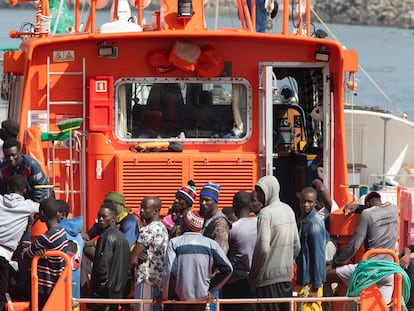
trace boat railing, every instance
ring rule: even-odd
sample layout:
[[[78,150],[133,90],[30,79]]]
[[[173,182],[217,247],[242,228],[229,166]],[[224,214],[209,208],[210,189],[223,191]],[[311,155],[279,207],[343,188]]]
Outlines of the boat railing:
[[[310,0],[297,0],[296,7],[290,7],[289,0],[283,0],[282,29],[281,34],[286,35],[292,34],[295,35],[311,36],[311,5]],[[36,24],[33,32],[12,31],[10,36],[14,38],[35,36],[40,37],[46,37],[49,35],[51,19],[48,0],[9,0],[10,5],[14,5],[25,2],[34,2],[36,9]],[[72,32],[78,33],[82,32],[95,33],[99,32],[96,26],[96,13],[98,0],[91,0],[89,13],[86,23],[81,26],[81,16],[83,16],[83,1],[79,0],[75,0],[74,7],[74,28],[71,27]],[[185,0],[160,0],[160,9],[153,11],[153,21],[156,16],[160,17],[160,12],[171,11],[171,7],[176,7],[170,5],[171,1],[177,1],[176,18],[186,24],[189,19],[195,18],[202,20],[201,29],[204,29],[204,17],[200,18],[200,16],[204,16],[204,8],[203,0],[198,0],[192,1],[192,13],[188,16],[179,16],[178,11],[179,3]],[[251,14],[247,4],[247,0],[233,0],[236,1],[239,16],[245,16],[245,18],[240,19],[241,29],[248,31],[255,31],[256,11],[256,0],[252,0],[251,7],[252,5]],[[144,30],[148,29],[155,30],[161,28],[153,27],[144,27],[144,23],[143,13],[145,0],[135,0],[133,7],[137,10],[137,18],[130,21],[132,23],[137,23]],[[124,0],[114,0],[113,7],[114,9],[110,20],[115,21],[119,19],[117,14],[119,2]],[[293,31],[289,32],[289,25],[291,13],[296,19],[296,23]],[[165,21],[159,21],[159,25],[163,25]],[[198,11],[198,14],[193,13]]]
[[[259,304],[282,303],[289,303],[289,309],[292,311],[297,310],[297,304],[299,303],[316,302],[314,301],[323,302],[329,302],[338,303],[353,302],[359,305],[360,301],[360,297],[332,296],[334,297],[305,298],[297,297],[275,298],[255,298],[233,299],[227,299],[217,298],[207,301],[178,301],[172,300],[164,301],[163,304],[173,304],[177,305],[192,304],[211,304],[215,305],[215,310],[220,311],[220,306],[226,304]],[[85,298],[74,299],[73,302],[77,304],[129,304],[138,305],[140,310],[143,310],[144,305],[154,304],[153,300],[149,299],[107,299]]]
[[[400,183],[394,178],[405,177],[403,178],[409,177],[414,178],[414,174],[410,174],[408,173],[406,174],[370,174],[368,177],[368,185],[376,185],[381,188],[379,189],[375,189],[374,187],[374,190],[392,190],[396,189],[399,184],[400,186]]]
[[[72,276],[71,261],[68,255],[61,251],[55,250],[47,250],[44,255],[46,257],[58,257],[63,258],[65,262],[65,266],[58,279],[55,285],[55,287],[50,295],[46,304],[42,310],[44,311],[48,310],[52,310],[56,305],[56,301],[59,301],[59,305],[65,310],[71,310],[72,308],[71,302],[72,292]],[[38,284],[39,277],[38,276],[38,261],[41,257],[36,255],[33,258],[31,266],[32,294],[31,292],[31,311],[38,311],[38,295],[39,291]]]
[[[311,33],[311,5],[310,0],[298,0],[295,8],[290,8],[290,4],[289,0],[283,0],[282,31],[281,33],[286,35],[291,34],[305,35],[305,36],[310,37]],[[239,16],[245,16],[245,19],[240,19],[242,29],[249,31],[255,31],[256,11],[256,0],[251,0],[251,14],[250,12],[246,0],[235,0],[237,5]],[[90,32],[96,32],[95,23],[96,17],[95,15],[97,0],[91,0],[91,6],[90,15],[86,24],[85,29],[91,27]],[[143,23],[144,0],[135,0],[135,8],[137,11],[137,21],[138,25],[145,29]],[[75,31],[80,32],[80,22],[81,0],[75,0]],[[290,33],[289,30],[290,15],[292,11],[296,14],[297,23],[295,33]],[[193,1],[193,9],[194,11],[198,9],[204,13],[204,5],[202,0]],[[119,0],[114,0],[114,12],[111,20],[117,20],[118,18],[116,14]],[[160,11],[165,10],[162,6],[169,6],[166,0],[160,0]],[[179,2],[183,0],[172,0]],[[21,0],[13,0],[17,2]]]

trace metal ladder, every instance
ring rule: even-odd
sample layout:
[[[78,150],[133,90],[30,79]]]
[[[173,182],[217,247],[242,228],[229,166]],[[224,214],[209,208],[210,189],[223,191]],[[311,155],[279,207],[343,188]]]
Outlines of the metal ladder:
[[[65,71],[51,71],[50,57],[47,57],[47,132],[53,136],[48,139],[47,158],[47,175],[52,185],[56,185],[56,166],[63,165],[65,169],[65,184],[63,189],[55,190],[56,193],[60,193],[65,195],[65,200],[69,202],[73,213],[75,201],[75,195],[79,195],[80,209],[82,215],[86,210],[86,198],[85,187],[86,169],[85,165],[86,157],[86,138],[85,131],[73,130],[68,131],[69,134],[67,146],[70,158],[57,161],[55,152],[56,144],[60,137],[63,137],[62,132],[53,133],[49,131],[50,123],[50,115],[52,106],[57,105],[82,105],[82,118],[84,124],[86,113],[86,91],[85,87],[86,79],[86,59],[82,57],[82,71],[75,71],[71,72]],[[82,81],[82,97],[81,101],[67,101],[63,100],[55,101],[51,101],[51,77],[56,75],[60,76],[67,75],[72,75],[81,77]],[[76,171],[80,188],[75,190],[74,175]],[[56,135],[56,140],[52,137]]]

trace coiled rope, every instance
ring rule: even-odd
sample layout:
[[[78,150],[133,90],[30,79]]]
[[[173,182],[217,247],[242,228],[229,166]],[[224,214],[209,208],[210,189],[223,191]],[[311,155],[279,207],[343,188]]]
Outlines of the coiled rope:
[[[353,297],[359,296],[359,294],[362,290],[367,288],[387,277],[396,273],[402,274],[403,280],[402,293],[404,305],[405,310],[405,303],[409,301],[410,296],[411,282],[409,277],[405,271],[398,264],[394,262],[382,260],[361,260],[358,264],[354,272],[351,277],[346,294],[346,296]]]

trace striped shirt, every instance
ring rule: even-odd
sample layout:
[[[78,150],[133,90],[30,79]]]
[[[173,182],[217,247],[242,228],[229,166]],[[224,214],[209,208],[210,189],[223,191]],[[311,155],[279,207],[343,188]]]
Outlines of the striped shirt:
[[[34,257],[36,252],[41,249],[48,250],[59,250],[66,253],[67,245],[67,240],[66,231],[59,225],[41,234],[33,243],[29,244],[26,240],[22,247],[26,247],[23,252],[23,257],[30,258]],[[39,293],[45,294],[49,294],[59,277],[65,266],[64,258],[51,256],[39,259],[38,264]]]

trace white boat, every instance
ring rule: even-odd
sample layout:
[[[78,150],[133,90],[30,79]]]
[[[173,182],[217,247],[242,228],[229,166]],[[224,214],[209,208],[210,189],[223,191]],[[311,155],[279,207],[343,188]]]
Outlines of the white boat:
[[[348,169],[348,186],[357,198],[368,191],[375,190],[382,192],[384,199],[397,203],[397,187],[414,188],[414,121],[408,120],[406,116],[388,96],[371,75],[359,64],[359,72],[366,77],[384,98],[384,102],[388,102],[400,115],[391,112],[385,108],[376,106],[359,106],[348,103],[349,97],[344,104],[346,136],[346,146]],[[340,41],[329,27],[319,16],[315,10],[311,10],[324,28],[335,40]],[[356,80],[351,80],[351,85],[354,89],[350,88],[351,97],[356,95],[357,85]]]
[[[376,107],[366,107],[347,105],[345,107],[345,121],[347,145],[347,154],[349,174],[348,181],[350,185],[367,185],[370,190],[381,190],[387,197],[387,199],[392,201],[396,200],[396,190],[398,186],[409,188],[414,187],[414,122],[403,117],[397,116],[382,108]]]

